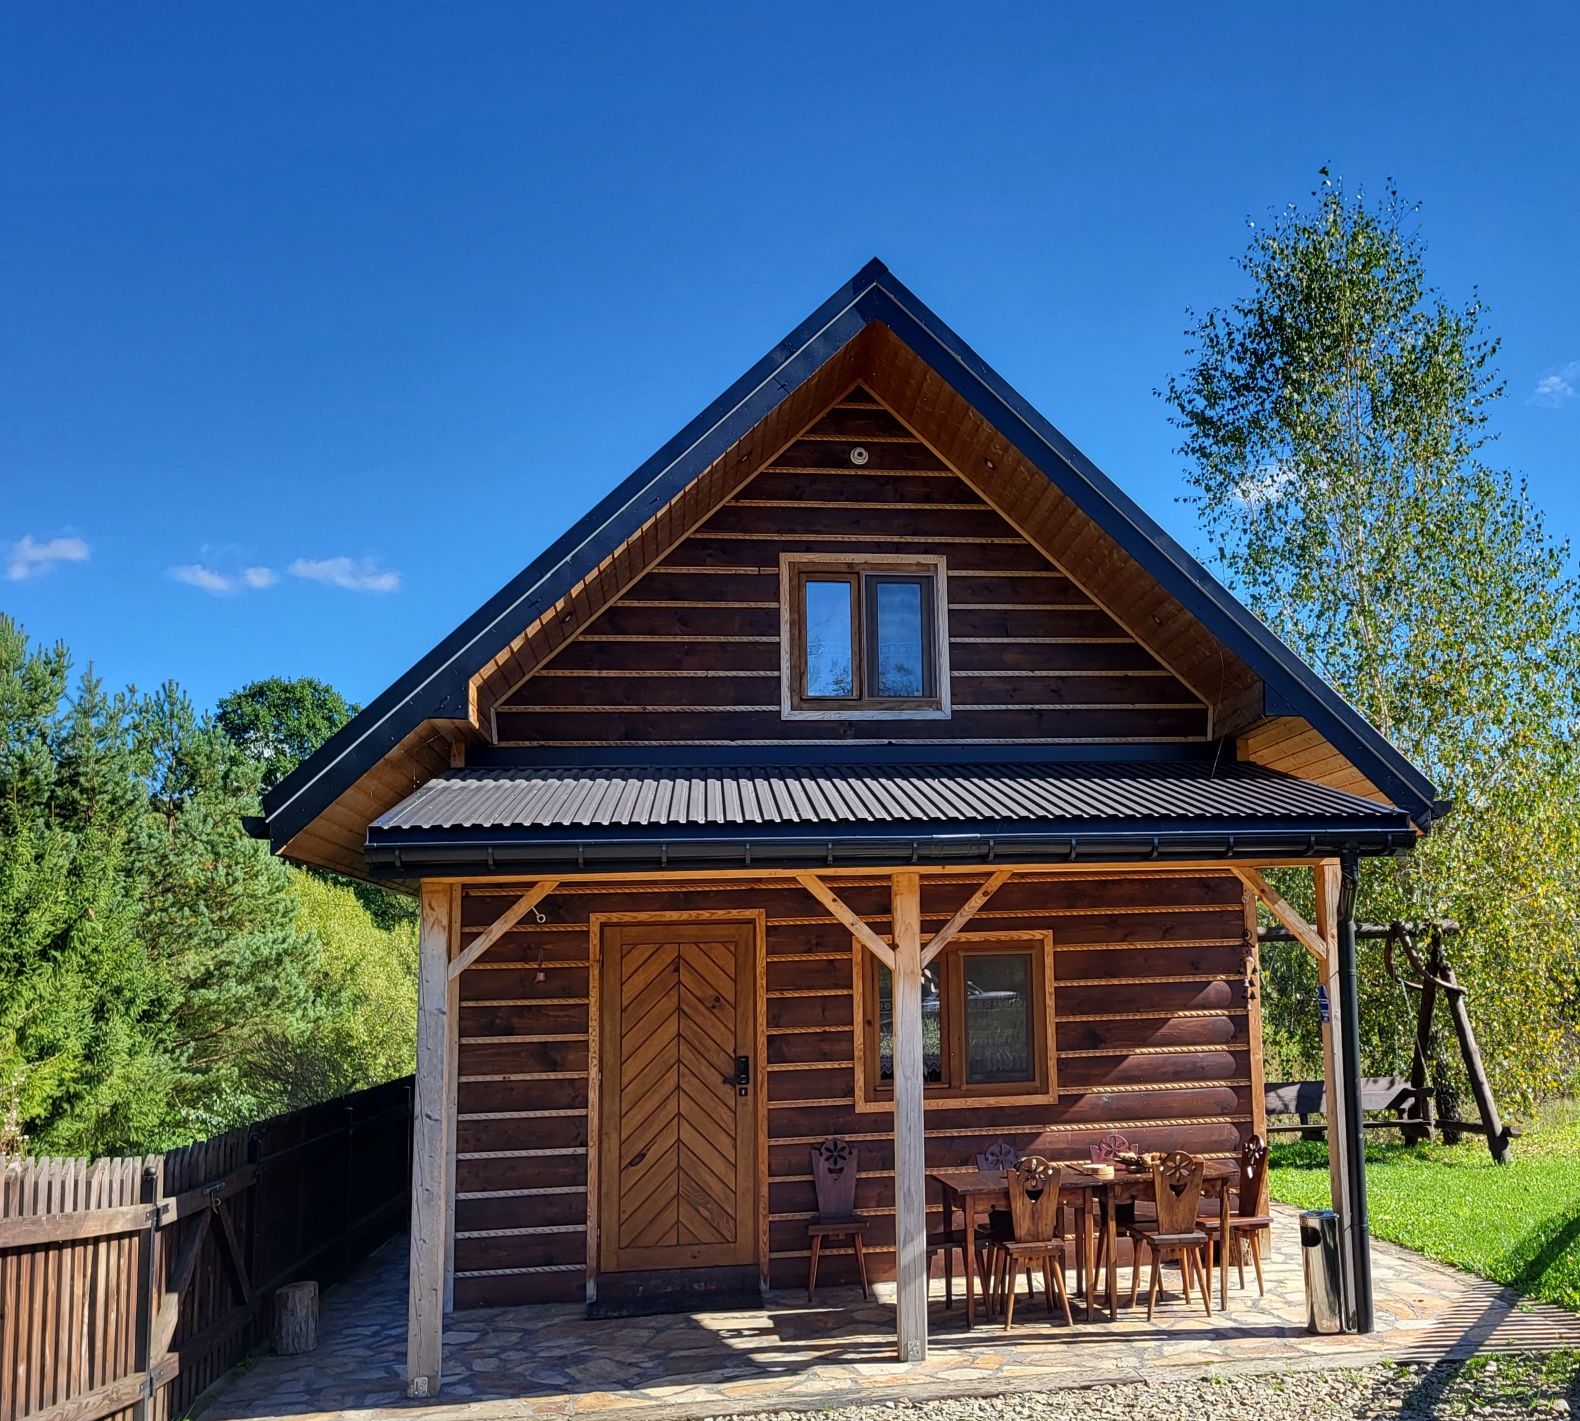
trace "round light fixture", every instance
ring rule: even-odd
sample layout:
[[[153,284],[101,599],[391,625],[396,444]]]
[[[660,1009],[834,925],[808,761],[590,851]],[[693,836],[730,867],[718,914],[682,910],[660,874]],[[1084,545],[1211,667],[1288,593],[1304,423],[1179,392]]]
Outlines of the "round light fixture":
[[[870,456],[867,449],[862,446],[854,446],[850,452],[850,458],[852,465],[863,466],[867,464]]]

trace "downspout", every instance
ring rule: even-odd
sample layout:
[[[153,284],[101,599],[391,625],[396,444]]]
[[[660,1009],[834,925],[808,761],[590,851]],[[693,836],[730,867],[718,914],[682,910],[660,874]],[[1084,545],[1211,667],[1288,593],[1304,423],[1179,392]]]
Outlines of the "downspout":
[[[1357,965],[1356,905],[1359,865],[1359,850],[1351,844],[1340,855],[1340,888],[1337,915],[1338,976],[1341,999],[1342,1051],[1346,1113],[1349,1225],[1351,1252],[1350,1260],[1355,1331],[1362,1334],[1374,1331],[1374,1309],[1365,1172],[1365,1132],[1362,1106]]]

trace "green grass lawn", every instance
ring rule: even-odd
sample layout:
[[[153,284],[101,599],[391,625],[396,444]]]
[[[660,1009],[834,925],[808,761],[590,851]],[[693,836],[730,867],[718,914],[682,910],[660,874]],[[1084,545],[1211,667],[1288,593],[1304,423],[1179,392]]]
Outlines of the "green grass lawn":
[[[1580,1310],[1580,1112],[1568,1110],[1534,1124],[1514,1144],[1509,1165],[1496,1166],[1478,1136],[1458,1146],[1416,1146],[1369,1141],[1367,1175],[1372,1234],[1514,1288],[1529,1296]],[[1296,1141],[1273,1147],[1270,1182],[1273,1198],[1303,1208],[1323,1208],[1330,1204],[1326,1144]]]

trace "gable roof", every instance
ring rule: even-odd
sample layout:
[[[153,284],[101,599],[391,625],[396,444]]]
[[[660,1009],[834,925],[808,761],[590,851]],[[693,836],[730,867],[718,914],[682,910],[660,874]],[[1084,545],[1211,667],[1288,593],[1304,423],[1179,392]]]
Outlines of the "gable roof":
[[[967,416],[1013,454],[1025,481],[1083,515],[1144,575],[1147,596],[1194,623],[1211,641],[1224,681],[1240,687],[1242,726],[1259,717],[1298,717],[1349,763],[1364,784],[1403,810],[1424,830],[1442,807],[1430,782],[880,263],[874,259],[511,581],[264,797],[264,831],[279,851],[397,749],[411,757],[401,794],[448,766],[444,735],[474,735],[478,680],[528,628],[578,594],[600,566],[705,477],[729,492],[725,456],[735,451],[746,478],[752,470],[750,441],[760,429],[795,428],[787,413],[815,387],[854,379],[855,366],[838,367],[865,338],[879,358],[896,343],[912,354],[951,403],[957,430]],[[353,813],[363,826],[389,805],[368,803]],[[945,402],[931,402],[935,417],[943,418]]]

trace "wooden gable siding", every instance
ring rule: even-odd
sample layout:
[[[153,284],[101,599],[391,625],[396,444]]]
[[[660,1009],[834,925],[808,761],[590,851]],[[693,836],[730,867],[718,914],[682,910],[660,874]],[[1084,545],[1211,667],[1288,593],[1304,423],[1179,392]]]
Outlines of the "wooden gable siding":
[[[1200,698],[860,386],[797,439],[541,668],[511,691],[494,711],[499,744],[698,744],[876,739],[1015,743],[1206,739],[1211,719]],[[948,719],[785,720],[781,715],[780,555],[802,552],[946,558],[952,714]],[[865,467],[850,462],[857,444],[869,454]]]
[[[1098,527],[924,361],[886,327],[874,325],[867,385],[914,431],[997,504],[1030,541],[1058,563],[1214,708],[1217,735],[1230,733],[1261,714],[1262,681],[1124,549]]]
[[[1385,804],[1392,802],[1302,717],[1287,716],[1270,718],[1256,722],[1237,738],[1237,754],[1241,759]]]
[[[480,725],[485,724],[502,697],[556,653],[680,541],[805,429],[850,385],[865,362],[871,333],[864,329],[765,419],[744,434],[701,475],[665,505],[657,506],[641,530],[607,555],[564,601],[547,611],[498,653],[473,679],[473,697]]]
[[[807,893],[780,880],[737,881],[724,885],[568,884],[541,903],[546,922],[517,926],[461,975],[456,1187],[455,1301],[458,1308],[582,1298],[587,1280],[588,1079],[598,1070],[589,1048],[593,913],[765,911],[767,1063],[756,1063],[757,1090],[766,1090],[769,1277],[776,1288],[805,1284],[806,1219],[814,1207],[807,1150],[832,1132],[855,1140],[862,1150],[858,1209],[874,1217],[871,1245],[876,1276],[893,1276],[891,1119],[886,1111],[858,1113],[854,1106],[855,1019],[851,937]],[[1053,933],[1058,1104],[927,1106],[927,1160],[931,1168],[969,1167],[976,1151],[1000,1137],[1058,1159],[1081,1159],[1105,1130],[1118,1129],[1145,1148],[1177,1145],[1213,1156],[1231,1156],[1261,1121],[1260,1027],[1254,995],[1246,990],[1248,958],[1254,963],[1254,911],[1240,882],[1228,873],[1168,872],[1032,875],[1004,886],[972,923],[973,932],[1045,929]],[[935,931],[975,889],[981,874],[923,881],[923,928]],[[479,932],[521,888],[490,885],[463,889],[463,934]],[[881,933],[887,926],[888,888],[846,879],[840,894]],[[842,1278],[849,1260],[836,1250],[824,1276]]]

